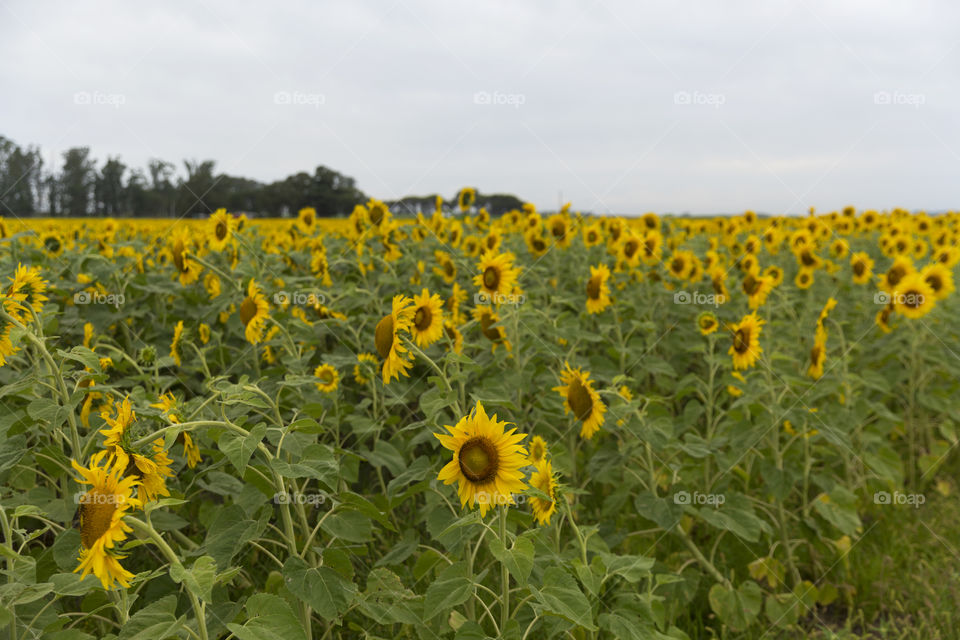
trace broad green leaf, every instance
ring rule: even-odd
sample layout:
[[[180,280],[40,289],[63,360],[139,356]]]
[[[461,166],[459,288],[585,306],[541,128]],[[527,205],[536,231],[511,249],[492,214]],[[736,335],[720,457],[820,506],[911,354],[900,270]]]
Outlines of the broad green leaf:
[[[283,566],[284,584],[295,596],[306,603],[324,619],[333,620],[343,614],[352,603],[358,591],[355,584],[345,579],[342,575],[327,567],[310,567],[299,557],[289,557]]]

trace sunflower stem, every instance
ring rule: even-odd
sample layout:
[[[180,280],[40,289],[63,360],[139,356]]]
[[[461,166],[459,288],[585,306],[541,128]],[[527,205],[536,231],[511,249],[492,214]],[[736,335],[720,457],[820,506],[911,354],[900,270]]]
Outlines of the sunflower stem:
[[[143,537],[149,538],[158,548],[170,564],[186,571],[178,556],[155,529],[150,524],[128,515],[123,520],[132,526],[133,530]],[[184,581],[183,585],[187,592],[195,615],[201,640],[209,640],[206,626],[204,608],[196,594],[191,590],[189,584]]]
[[[501,616],[500,629],[504,630],[509,620],[509,592],[509,572],[506,564],[503,560],[501,563]],[[507,506],[503,504],[500,508],[499,531],[500,542],[505,549],[507,546],[506,522],[507,520]]]

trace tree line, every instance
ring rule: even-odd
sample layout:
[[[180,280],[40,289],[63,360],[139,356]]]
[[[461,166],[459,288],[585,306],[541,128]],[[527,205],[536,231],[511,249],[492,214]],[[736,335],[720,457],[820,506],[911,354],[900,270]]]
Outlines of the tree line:
[[[180,172],[177,165],[161,159],[150,159],[146,168],[129,167],[118,157],[108,157],[101,163],[91,156],[90,147],[73,147],[64,152],[59,166],[46,166],[40,148],[34,145],[23,147],[0,135],[0,216],[50,216],[81,217],[92,216],[157,217],[206,216],[219,208],[255,216],[291,216],[304,207],[314,207],[320,217],[348,216],[355,206],[369,199],[356,185],[355,180],[320,164],[312,172],[300,172],[270,183],[219,173],[213,160],[184,160]],[[433,211],[436,194],[387,202],[400,214]],[[523,204],[513,195],[492,194],[478,197],[478,204],[486,205],[492,215],[498,215]],[[456,196],[445,201],[449,206],[455,203]]]

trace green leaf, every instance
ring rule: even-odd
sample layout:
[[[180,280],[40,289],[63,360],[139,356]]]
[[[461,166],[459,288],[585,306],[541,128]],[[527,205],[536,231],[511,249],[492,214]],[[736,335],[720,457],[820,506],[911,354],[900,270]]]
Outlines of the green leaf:
[[[264,423],[259,423],[250,430],[248,435],[244,436],[232,431],[226,431],[222,433],[217,443],[219,449],[223,452],[238,471],[241,477],[245,473],[246,467],[252,455],[265,436],[268,426]]]
[[[365,615],[380,624],[392,624],[397,623],[415,625],[422,625],[423,597],[417,595],[410,590],[405,588],[397,575],[385,568],[376,568],[367,575],[367,587],[359,607]]]
[[[617,575],[621,576],[630,583],[636,583],[650,576],[650,572],[655,562],[653,558],[649,558],[645,556],[633,555],[618,555],[606,553],[601,553],[600,556],[606,567],[608,575]]]
[[[711,608],[723,623],[735,631],[744,631],[754,622],[760,611],[763,603],[763,593],[760,587],[753,581],[746,581],[737,588],[729,588],[721,584],[716,584],[710,589],[708,597]]]
[[[505,564],[510,574],[520,586],[525,586],[533,567],[534,559],[534,546],[528,535],[533,535],[529,532],[515,539],[510,549],[506,549],[499,539],[492,537],[487,540],[491,552],[497,560]]]
[[[597,626],[593,623],[592,611],[589,601],[580,589],[575,578],[561,568],[555,567],[550,567],[545,572],[542,580],[543,588],[539,590],[531,585],[530,590],[540,604],[533,606],[541,612],[558,616],[589,630],[597,630]]]
[[[173,595],[168,595],[148,605],[133,615],[122,628],[118,640],[154,640],[176,636],[187,616],[176,617],[177,596]]]
[[[184,583],[194,595],[207,602],[212,602],[212,589],[216,581],[217,569],[216,561],[210,556],[204,555],[194,561],[193,566],[188,570],[181,565],[170,565],[170,577],[177,583]]]
[[[239,640],[276,640],[280,637],[284,640],[306,640],[306,634],[300,621],[286,601],[279,597],[271,594],[262,593],[251,596],[246,602],[244,606],[249,619],[242,625],[228,622],[227,627]]]
[[[471,597],[474,588],[472,580],[467,574],[467,568],[465,563],[457,563],[443,569],[434,581],[429,586],[425,595],[425,614],[428,620],[441,614],[447,614],[452,608],[465,602]]]
[[[284,584],[296,597],[305,602],[324,619],[333,620],[339,617],[349,608],[357,594],[357,586],[352,582],[347,580],[339,573],[327,567],[312,568],[307,565],[305,561],[297,557],[289,557],[283,566]]]
[[[372,539],[372,521],[367,515],[353,510],[335,513],[327,516],[322,525],[323,530],[335,537],[350,542],[366,542]]]

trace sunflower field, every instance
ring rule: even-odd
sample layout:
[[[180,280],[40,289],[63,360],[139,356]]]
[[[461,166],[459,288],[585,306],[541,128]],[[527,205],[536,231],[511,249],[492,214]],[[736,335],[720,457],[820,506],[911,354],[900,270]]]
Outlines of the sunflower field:
[[[568,210],[542,216],[530,205],[493,219],[464,188],[457,206],[401,219],[375,199],[343,219],[321,219],[309,208],[293,219],[250,219],[219,210],[205,220],[0,219],[0,634],[12,638],[235,639],[628,639],[854,637],[900,616],[929,638],[957,623],[953,607],[900,612],[872,577],[862,549],[882,550],[898,527],[953,498],[960,343],[953,273],[960,258],[960,215],[853,209],[801,217],[593,217]]]

